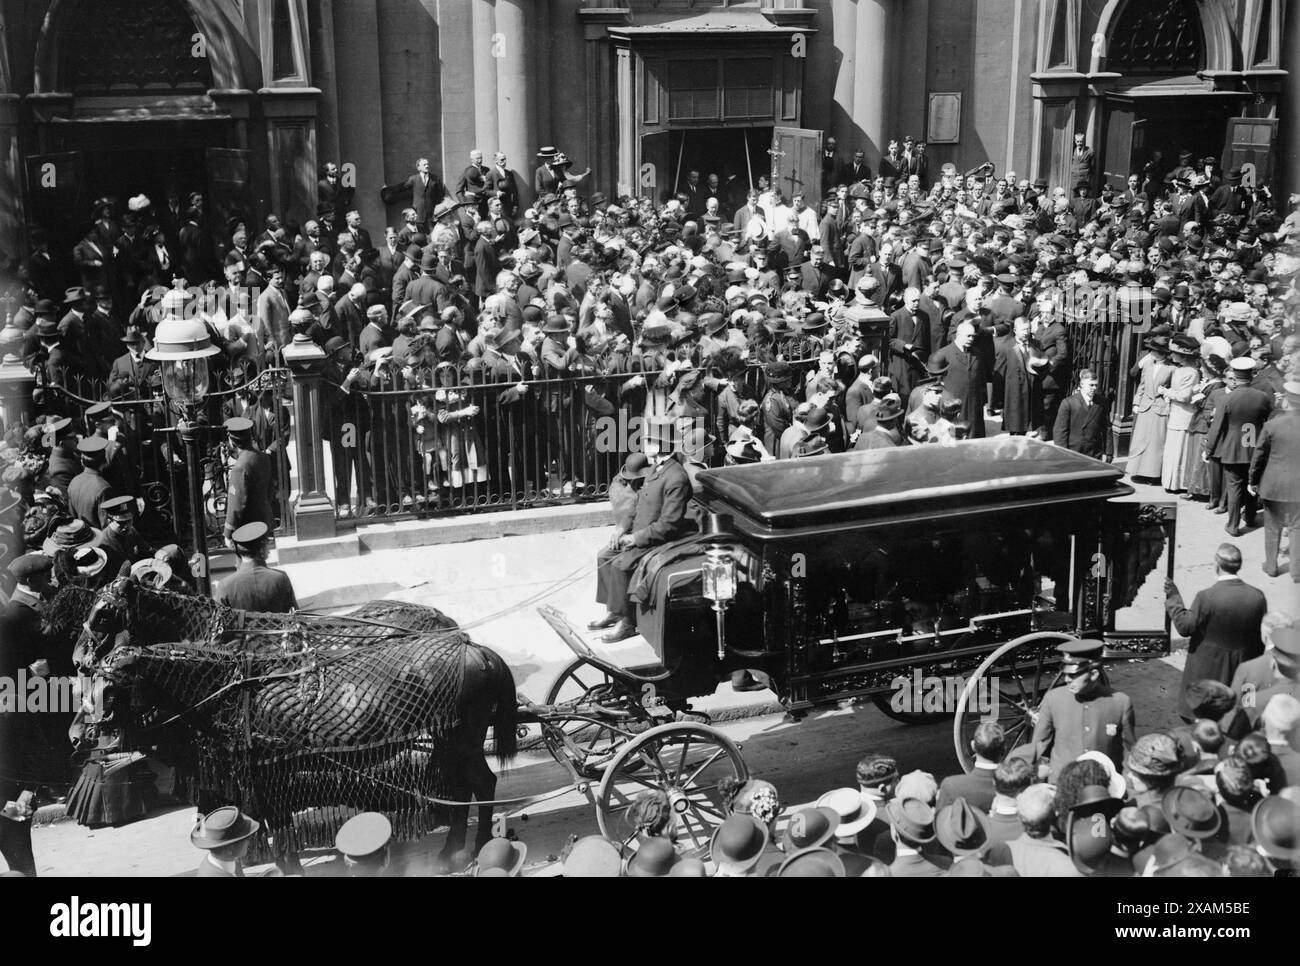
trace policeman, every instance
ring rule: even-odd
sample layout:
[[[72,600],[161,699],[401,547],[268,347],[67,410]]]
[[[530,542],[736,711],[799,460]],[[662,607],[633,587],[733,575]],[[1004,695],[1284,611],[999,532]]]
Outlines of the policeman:
[[[120,415],[110,402],[105,401],[96,404],[86,409],[86,419],[91,435],[105,438],[109,441],[105,453],[105,467],[103,474],[117,493],[130,493],[138,495],[140,472],[138,443],[133,434],[121,424]]]
[[[48,484],[57,487],[66,494],[72,480],[80,471],[81,466],[76,447],[77,439],[72,430],[72,419],[65,417],[46,420],[44,435],[53,442],[45,476]]]
[[[1063,655],[1062,674],[1066,680],[1066,687],[1050,689],[1040,705],[1032,740],[1034,758],[1048,758],[1049,781],[1055,782],[1061,769],[1086,751],[1099,750],[1111,758],[1117,768],[1122,767],[1126,751],[1135,742],[1135,715],[1130,698],[1125,694],[1113,690],[1103,676],[1101,662],[1104,642],[1096,640],[1073,640],[1059,646],[1057,650]]]
[[[105,570],[115,576],[124,562],[130,563],[154,555],[154,550],[141,536],[135,528],[136,498],[126,495],[119,495],[103,501],[100,507],[107,521],[103,529],[92,545],[105,551],[108,559]]]
[[[68,485],[68,496],[70,508],[74,514],[93,527],[103,528],[106,518],[102,510],[102,502],[113,495],[113,487],[104,475],[108,443],[106,437],[90,436],[81,440],[76,446],[84,469]]]
[[[227,513],[224,530],[229,546],[234,531],[251,522],[263,522],[268,530],[274,525],[273,504],[273,465],[269,456],[255,449],[252,442],[253,422],[245,417],[232,417],[224,422],[231,454],[227,477]]]
[[[374,812],[363,812],[352,817],[341,827],[336,837],[336,849],[342,856],[350,877],[379,877],[385,875],[390,863],[390,851],[389,844],[392,832],[391,823],[385,815]]]
[[[268,525],[260,520],[242,525],[230,535],[240,563],[235,573],[221,581],[215,597],[218,603],[248,611],[287,613],[298,606],[290,578],[282,571],[270,568],[266,564]]]

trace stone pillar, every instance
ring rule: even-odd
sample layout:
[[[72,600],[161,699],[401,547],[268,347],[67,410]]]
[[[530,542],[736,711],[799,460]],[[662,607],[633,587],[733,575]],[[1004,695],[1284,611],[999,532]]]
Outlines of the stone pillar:
[[[18,95],[0,91],[0,251],[12,259],[25,262],[27,255],[22,207],[23,161],[19,150],[18,131],[19,99]]]
[[[517,165],[533,155],[538,147],[534,128],[532,52],[539,39],[531,36],[528,13],[532,0],[497,0],[494,45],[497,85],[498,146]],[[521,208],[532,201],[531,185],[520,178]]]
[[[616,51],[617,171],[616,191],[619,196],[637,194],[636,144],[637,132],[633,57],[629,49],[621,48]]]
[[[853,86],[853,117],[865,140],[868,157],[877,159],[883,152],[888,142],[886,109],[891,97],[890,90],[894,82],[888,72],[888,54],[893,0],[858,0],[856,18],[855,68]]]
[[[0,364],[0,407],[2,411],[5,428],[27,425],[34,413],[32,394],[35,384],[35,377],[22,363],[16,355],[6,354]]]
[[[488,159],[500,146],[498,126],[497,59],[493,56],[496,25],[493,0],[472,0],[472,50],[474,83],[475,145]],[[521,164],[526,156],[509,155],[510,164]],[[465,158],[456,158],[456,162],[463,165]],[[452,178],[450,169],[445,174],[445,178]],[[444,164],[449,165],[452,159],[444,159]]]
[[[283,351],[283,357],[292,374],[294,411],[293,428],[296,444],[299,496],[294,508],[297,540],[332,538],[336,533],[335,509],[324,487],[324,416],[322,410],[321,375],[326,357],[322,349],[300,332]]]

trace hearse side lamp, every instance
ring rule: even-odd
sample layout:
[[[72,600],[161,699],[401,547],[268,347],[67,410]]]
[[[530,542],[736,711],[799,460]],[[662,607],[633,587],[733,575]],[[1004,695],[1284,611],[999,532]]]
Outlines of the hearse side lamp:
[[[736,597],[737,581],[737,563],[735,557],[728,549],[713,546],[705,551],[705,558],[701,570],[704,596],[712,601],[717,621],[718,645],[718,657],[720,661],[725,658],[725,608]]]

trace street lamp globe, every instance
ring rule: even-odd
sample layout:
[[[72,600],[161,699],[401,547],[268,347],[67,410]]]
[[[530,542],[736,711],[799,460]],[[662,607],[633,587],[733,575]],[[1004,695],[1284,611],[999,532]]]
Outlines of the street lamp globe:
[[[146,354],[149,359],[159,362],[164,390],[168,398],[177,404],[192,407],[197,406],[207,394],[209,382],[207,358],[221,351],[212,345],[208,329],[201,320],[183,318],[176,309],[183,308],[183,293],[173,292],[163,299],[163,308],[167,314],[158,324],[154,337],[154,346]],[[172,295],[181,295],[182,299],[172,300]]]

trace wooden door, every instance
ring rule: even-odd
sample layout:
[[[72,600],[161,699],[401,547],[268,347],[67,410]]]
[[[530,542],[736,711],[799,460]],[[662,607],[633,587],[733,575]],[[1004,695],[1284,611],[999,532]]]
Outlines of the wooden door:
[[[28,224],[44,228],[50,243],[49,251],[61,269],[71,270],[70,253],[93,220],[85,175],[84,154],[79,151],[30,155],[26,158],[26,201]]]
[[[1270,185],[1272,178],[1273,158],[1277,124],[1277,119],[1236,117],[1229,119],[1222,164],[1225,172],[1234,167],[1243,169],[1243,185],[1249,180],[1248,176],[1253,169],[1254,185]]]
[[[234,217],[245,219],[250,239],[259,232],[261,226],[252,222],[253,210],[249,168],[249,151],[240,149],[218,148],[207,148],[205,154],[207,174],[207,196],[210,213],[208,217],[214,242],[219,251],[230,243],[229,224]]]
[[[636,196],[642,198],[650,198],[657,204],[663,204],[673,189],[669,143],[670,133],[665,131],[641,136]]]
[[[822,196],[821,171],[822,131],[778,126],[773,129],[772,164],[772,185],[782,193],[788,203],[794,193],[802,193],[810,206],[816,208]]]

